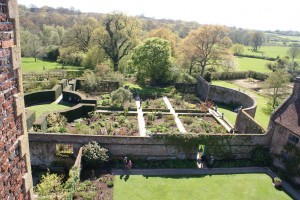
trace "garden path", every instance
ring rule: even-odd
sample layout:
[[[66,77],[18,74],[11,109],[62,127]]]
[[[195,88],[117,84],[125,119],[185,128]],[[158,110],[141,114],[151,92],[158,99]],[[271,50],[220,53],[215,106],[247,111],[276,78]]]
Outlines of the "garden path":
[[[140,136],[146,136],[145,120],[144,119],[142,108],[140,105],[140,101],[136,101],[136,102],[138,117],[139,130]]]
[[[60,103],[58,102],[62,101],[63,97],[62,93],[55,101],[55,103]]]
[[[175,120],[176,123],[178,128],[181,133],[185,133],[187,132],[184,127],[182,123],[178,117],[178,115],[175,111],[170,102],[166,96],[164,96],[163,99],[168,109],[170,109],[170,113],[174,116]]]
[[[225,117],[223,118],[221,113],[219,113],[219,112],[212,109],[209,109],[209,113],[210,113],[215,116],[215,118],[229,133],[233,128],[234,130],[234,126],[227,121]]]

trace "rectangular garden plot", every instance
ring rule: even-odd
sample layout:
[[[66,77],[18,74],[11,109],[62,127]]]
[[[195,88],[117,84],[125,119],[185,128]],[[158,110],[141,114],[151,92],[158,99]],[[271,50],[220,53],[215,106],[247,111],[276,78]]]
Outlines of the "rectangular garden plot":
[[[119,103],[115,104],[112,102],[111,95],[109,94],[101,94],[101,96],[98,100],[98,109],[107,110],[123,110],[124,108],[128,108],[130,110],[135,110],[137,109],[135,100],[133,99],[129,100],[131,101],[126,101],[123,103]]]
[[[164,115],[161,113],[148,113],[144,115],[144,116],[146,127],[147,132],[156,133],[168,133],[179,132],[173,115]]]
[[[204,133],[227,133],[226,129],[221,125],[211,116],[200,116],[184,115],[180,115],[179,118],[183,124],[187,132],[199,134]]]
[[[166,105],[163,99],[161,98],[157,98],[159,99],[149,99],[143,100],[142,105],[142,107],[144,111],[149,110],[160,110],[168,112],[170,111],[168,110]]]
[[[109,113],[93,113],[89,118],[85,119],[76,120],[76,123],[72,125],[71,132],[76,134],[80,134],[103,135],[109,135],[130,136],[138,136],[139,134],[138,122],[136,114],[128,116],[124,116],[124,114],[116,113],[111,114]]]
[[[189,113],[196,112],[200,113],[204,113],[208,112],[208,108],[212,107],[210,106],[213,106],[208,103],[203,102],[197,97],[195,95],[187,94],[183,96],[179,95],[180,94],[175,94],[173,98],[168,98],[176,112],[180,112],[180,113],[184,112]]]

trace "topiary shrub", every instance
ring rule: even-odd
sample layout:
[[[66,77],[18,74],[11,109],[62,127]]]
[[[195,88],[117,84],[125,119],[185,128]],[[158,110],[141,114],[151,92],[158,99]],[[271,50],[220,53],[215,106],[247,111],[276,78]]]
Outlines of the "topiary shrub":
[[[127,90],[124,88],[119,88],[118,90],[114,91],[111,93],[112,101],[114,104],[121,105],[119,104],[123,105],[126,101],[131,101],[133,97],[132,93],[128,90]]]
[[[83,153],[82,158],[84,166],[89,168],[100,167],[101,167],[109,160],[108,151],[107,149],[100,146],[97,142],[93,141],[83,146]]]

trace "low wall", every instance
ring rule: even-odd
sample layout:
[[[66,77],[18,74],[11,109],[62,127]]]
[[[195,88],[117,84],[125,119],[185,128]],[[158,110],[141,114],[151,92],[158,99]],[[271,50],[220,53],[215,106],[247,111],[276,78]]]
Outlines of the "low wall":
[[[120,83],[117,81],[105,81],[105,80],[100,82],[98,87],[97,90],[99,92],[111,92],[116,90],[120,87]],[[82,89],[82,85],[85,80],[83,79],[76,79],[76,90],[81,89]]]
[[[39,165],[40,163],[49,164],[53,161],[56,149],[56,144],[69,144],[73,145],[74,152],[76,156],[82,146],[88,142],[95,141],[104,147],[108,149],[113,158],[121,158],[125,156],[130,156],[135,158],[154,159],[168,159],[172,158],[187,159],[196,159],[197,145],[193,148],[187,150],[180,145],[164,138],[164,135],[154,135],[150,137],[133,137],[111,136],[80,135],[62,134],[45,134],[29,133],[31,160],[32,165]],[[220,157],[218,150],[221,149],[232,153],[235,158],[250,158],[250,152],[258,145],[262,145],[268,148],[270,141],[270,135],[260,135],[254,134],[250,135],[236,134],[210,134],[205,136],[210,140],[205,141],[215,141],[219,139],[219,143],[213,144],[216,146],[207,145],[207,155],[213,155],[217,158]],[[204,140],[202,144],[206,144]]]

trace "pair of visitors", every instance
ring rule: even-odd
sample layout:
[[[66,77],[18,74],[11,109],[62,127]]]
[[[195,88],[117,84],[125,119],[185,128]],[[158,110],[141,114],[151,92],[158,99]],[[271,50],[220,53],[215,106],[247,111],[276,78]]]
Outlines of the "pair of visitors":
[[[127,157],[124,157],[123,161],[123,165],[126,172],[127,170],[127,172],[131,170],[132,166],[132,162],[130,159],[129,161]]]

